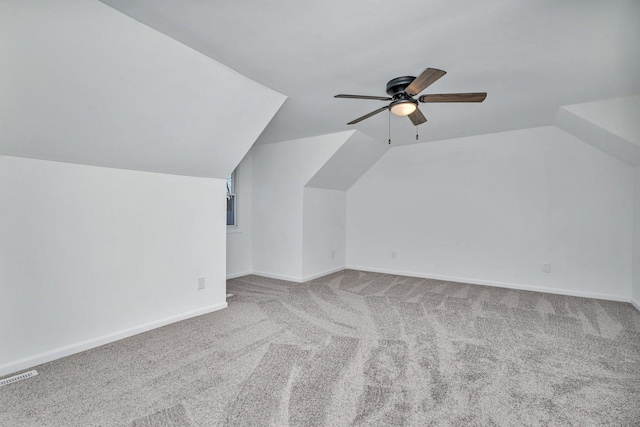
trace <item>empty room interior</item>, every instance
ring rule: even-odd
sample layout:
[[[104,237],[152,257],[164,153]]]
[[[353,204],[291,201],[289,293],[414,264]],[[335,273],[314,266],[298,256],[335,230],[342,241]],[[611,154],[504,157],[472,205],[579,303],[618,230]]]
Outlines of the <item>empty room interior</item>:
[[[2,0],[0,8],[0,426],[186,426],[639,426],[640,422],[640,4],[638,0],[584,1],[377,1],[68,0]]]

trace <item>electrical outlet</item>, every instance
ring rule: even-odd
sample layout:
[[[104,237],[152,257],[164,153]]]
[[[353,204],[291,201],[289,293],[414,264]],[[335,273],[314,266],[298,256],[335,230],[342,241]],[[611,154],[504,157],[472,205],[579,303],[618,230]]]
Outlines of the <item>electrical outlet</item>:
[[[391,259],[395,259],[397,258],[397,254],[396,251],[391,251]]]
[[[550,273],[551,271],[551,265],[550,263],[547,263],[543,264],[543,272],[546,273]]]
[[[205,279],[204,277],[200,277],[199,279],[198,277],[198,290],[201,290],[205,288]]]
[[[332,259],[335,258],[335,252],[333,249],[331,252],[331,257]]]

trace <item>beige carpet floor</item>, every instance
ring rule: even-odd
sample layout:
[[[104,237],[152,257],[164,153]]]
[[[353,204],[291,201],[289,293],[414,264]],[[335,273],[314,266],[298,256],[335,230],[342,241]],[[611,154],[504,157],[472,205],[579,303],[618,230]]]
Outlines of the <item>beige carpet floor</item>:
[[[346,270],[301,285],[252,275],[228,281],[228,291],[234,293],[226,310],[191,319],[37,367],[40,376],[0,388],[0,426],[40,426],[402,426],[640,426],[640,314],[631,304]]]

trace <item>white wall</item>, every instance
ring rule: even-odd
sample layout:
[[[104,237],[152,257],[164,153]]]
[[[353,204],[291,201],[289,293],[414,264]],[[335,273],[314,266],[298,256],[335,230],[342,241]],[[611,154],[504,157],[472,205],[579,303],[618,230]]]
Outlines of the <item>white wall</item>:
[[[225,307],[225,181],[220,179],[184,177],[0,156],[0,341],[0,376],[5,374],[177,320]],[[197,277],[206,277],[206,289],[197,291]]]
[[[252,206],[252,156],[250,151],[241,162],[236,169],[236,190],[237,228],[229,228],[227,232],[227,261],[226,265],[227,271],[227,278],[243,276],[252,272],[252,222],[251,218]]]
[[[352,132],[341,132],[321,136],[254,146],[251,151],[252,159],[252,190],[253,194],[252,217],[252,255],[253,271],[258,274],[299,281],[303,276],[303,187],[350,136]]]
[[[345,268],[346,264],[346,192],[342,191],[312,188],[304,188],[303,240],[303,280],[309,280]]]
[[[537,128],[393,148],[347,191],[347,264],[351,267],[481,283],[498,284],[616,299],[630,298],[633,206],[633,168],[554,127]],[[551,273],[542,273],[543,263],[551,263]],[[397,252],[397,259],[391,259],[391,251]]]
[[[635,176],[634,189],[634,214],[633,237],[633,280],[631,293],[632,298],[632,302],[640,311],[640,168],[635,168],[634,172]]]

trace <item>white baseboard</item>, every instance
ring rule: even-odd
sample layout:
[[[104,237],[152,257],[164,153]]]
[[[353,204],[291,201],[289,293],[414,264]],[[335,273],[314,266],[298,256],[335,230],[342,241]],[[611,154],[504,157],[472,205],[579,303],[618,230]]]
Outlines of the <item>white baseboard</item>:
[[[253,271],[251,274],[269,278],[288,281],[298,283],[302,283],[302,279],[299,277],[290,276],[270,273],[258,271]]]
[[[341,271],[345,270],[347,266],[341,266],[332,269],[306,276],[301,279],[301,282],[306,282],[312,280],[331,274]]]
[[[640,302],[639,302],[633,298],[631,298],[630,302],[639,312],[640,310]]]
[[[331,274],[337,272],[341,271],[346,269],[348,267],[342,266],[303,277],[299,277],[284,275],[270,273],[258,271],[253,271],[235,275],[227,276],[227,279],[229,279],[248,275],[250,274],[274,279],[283,280],[296,283],[302,283]]]
[[[107,344],[122,339],[183,320],[223,309],[227,307],[227,302],[217,304],[162,319],[92,339],[61,347],[45,352],[5,364],[0,366],[0,377],[37,366],[41,364]]]
[[[227,280],[234,279],[240,277],[247,276],[245,275],[255,274],[251,271],[247,271],[245,272],[228,274],[226,277]]]
[[[403,271],[356,266],[351,265],[346,267],[348,269],[388,274],[422,278],[472,284],[531,291],[564,295],[599,299],[626,302],[631,302],[630,298],[617,295],[593,292],[577,291],[558,288],[547,287],[514,283],[465,278],[460,277],[445,276]]]

